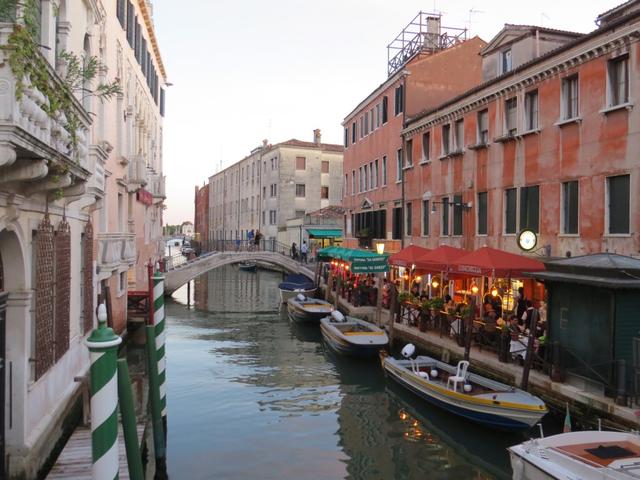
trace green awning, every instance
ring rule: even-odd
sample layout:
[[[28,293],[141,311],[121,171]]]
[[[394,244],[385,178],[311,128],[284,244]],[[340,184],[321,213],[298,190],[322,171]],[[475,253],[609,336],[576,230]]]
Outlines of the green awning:
[[[389,270],[388,261],[388,255],[384,254],[380,255],[372,251],[346,248],[344,247],[331,246],[318,250],[318,261],[329,261],[333,259],[345,261],[351,263],[351,271],[354,273],[368,273],[385,272]]]
[[[309,235],[315,238],[331,238],[342,237],[342,229],[322,229],[308,228],[307,231]]]

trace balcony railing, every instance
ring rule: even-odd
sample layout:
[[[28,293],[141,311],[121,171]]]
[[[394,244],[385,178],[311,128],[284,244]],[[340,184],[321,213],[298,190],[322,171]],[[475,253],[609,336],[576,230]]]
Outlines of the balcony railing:
[[[98,261],[101,270],[114,270],[123,265],[134,265],[137,256],[135,238],[135,234],[131,233],[102,233],[98,235],[99,253]]]
[[[12,51],[8,44],[15,27],[12,23],[0,23],[0,88],[2,92],[0,103],[0,143],[15,149],[14,153],[5,158],[2,164],[15,172],[9,172],[10,181],[32,182],[25,190],[31,193],[65,187],[69,184],[87,180],[92,172],[88,169],[91,165],[89,158],[88,129],[91,122],[89,115],[70,91],[70,106],[66,114],[72,113],[78,124],[70,127],[70,121],[62,110],[49,113],[50,101],[31,81],[28,75],[23,78],[16,77],[9,62]],[[48,79],[55,89],[66,90],[67,86],[60,78],[48,62],[42,57]],[[30,167],[38,163],[42,163],[43,159],[51,160],[44,169]],[[73,177],[73,182],[59,178],[61,171],[69,172],[64,176]],[[21,83],[23,88],[21,95],[16,95]],[[58,155],[52,155],[53,149]]]
[[[153,195],[154,199],[154,203],[158,203],[166,198],[165,189],[165,177],[158,175],[149,176],[149,181],[147,186],[147,190]]]
[[[143,186],[147,185],[148,181],[148,172],[145,159],[141,155],[136,155],[131,158],[129,165],[129,184],[135,187],[138,186]]]

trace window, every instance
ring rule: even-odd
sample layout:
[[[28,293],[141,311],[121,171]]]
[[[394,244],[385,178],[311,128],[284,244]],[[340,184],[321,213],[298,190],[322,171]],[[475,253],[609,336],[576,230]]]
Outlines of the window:
[[[562,80],[562,117],[564,120],[573,119],[578,117],[578,75],[573,75]]]
[[[357,138],[356,127],[356,122],[353,122],[352,125],[352,141],[351,139],[352,144],[356,143]]]
[[[516,234],[517,196],[517,188],[513,188],[505,190],[505,234]]]
[[[262,191],[262,195],[263,199],[266,198],[266,186],[263,186]]]
[[[501,53],[501,69],[500,73],[502,74],[508,72],[512,70],[512,54],[511,49],[509,49],[502,52]]]
[[[327,186],[321,186],[320,191],[320,198],[323,199],[328,199],[329,197],[329,187]]]
[[[370,162],[369,167],[369,180],[368,189],[370,190],[374,188],[374,177],[373,162]]]
[[[608,93],[609,97],[608,106],[614,106],[628,103],[629,99],[629,83],[628,60],[628,55],[624,55],[608,61],[608,66]]]
[[[539,230],[539,186],[532,186],[528,187],[522,187],[520,190],[520,230],[529,229],[537,233]]]
[[[459,236],[463,234],[463,217],[462,219],[463,212],[462,195],[455,195],[453,198],[453,235]]]
[[[306,195],[306,188],[305,184],[296,184],[296,188],[295,190],[297,199],[298,198],[304,198]]]
[[[430,213],[429,208],[429,200],[423,200],[422,205],[422,235],[424,236],[428,236],[429,234],[429,217]]]
[[[387,185],[387,157],[383,155],[382,162],[382,185],[385,186]]]
[[[359,167],[359,190],[360,192],[364,192],[366,189],[365,179],[364,175],[363,166]]]
[[[127,25],[127,39],[130,46],[134,49],[135,42],[134,11],[134,7],[130,0],[127,3],[127,11],[126,15]]]
[[[478,235],[487,235],[488,227],[487,204],[488,200],[488,196],[487,192],[479,192],[477,201],[478,203],[477,216],[477,231]]]
[[[512,136],[517,133],[517,99],[516,97],[506,100],[505,105],[505,127],[507,135]]]
[[[327,161],[323,160],[321,163],[321,173],[329,173],[329,161]]]
[[[406,219],[405,217],[406,225],[405,236],[412,236],[412,202],[408,202],[406,205]]]
[[[369,169],[368,165],[364,165],[364,186],[363,190],[366,191],[368,190],[369,186]]]
[[[126,11],[125,0],[117,0],[117,17],[122,28],[124,29],[126,26]]]
[[[413,162],[413,157],[412,153],[413,147],[412,140],[407,140],[406,145],[406,166],[408,167],[412,166]]]
[[[343,188],[343,196],[347,196],[348,194],[348,172],[345,176]]]
[[[296,157],[296,170],[306,170],[306,158],[304,157]]]
[[[384,95],[382,105],[382,124],[385,124],[388,120],[388,97]]]
[[[608,210],[608,234],[628,234],[630,231],[630,175],[621,175],[607,178]]]
[[[266,224],[265,215],[266,215],[266,211],[263,210],[262,213],[262,224]]]
[[[397,172],[396,181],[399,182],[402,180],[403,157],[402,150],[402,149],[398,149],[397,152]]]
[[[443,125],[442,130],[442,150],[443,156],[446,155],[450,154],[450,129],[451,127],[448,123],[447,125]]]
[[[395,207],[392,212],[392,239],[400,239],[402,232],[402,206],[398,207]]]
[[[369,116],[368,111],[364,116],[364,134],[365,136],[369,134]]]
[[[295,215],[294,213],[295,218],[303,218],[305,215],[305,211],[303,210],[295,210]]]
[[[528,131],[536,130],[538,127],[538,91],[534,90],[525,94],[525,130]]]
[[[488,110],[479,111],[477,117],[477,123],[478,129],[477,133],[478,135],[477,139],[477,143],[481,145],[487,145],[489,141],[488,122]]]
[[[275,226],[277,217],[276,216],[276,210],[270,210],[269,212],[270,216],[269,218],[270,220],[270,224]]]
[[[362,115],[360,118],[360,138],[362,138],[366,135],[364,129],[364,118]]]
[[[422,162],[426,162],[430,160],[430,132],[425,132],[422,136]]]
[[[562,184],[562,233],[567,234],[578,234],[579,193],[579,186],[578,181],[569,181]]]
[[[372,176],[373,180],[373,188],[377,188],[378,187],[379,177],[379,161],[377,158],[374,162],[374,168]]]
[[[381,105],[379,102],[376,106],[376,114],[375,112],[376,118],[376,128],[380,126],[382,122],[381,113]]]
[[[351,194],[354,195],[355,195],[356,191],[356,174],[355,170],[352,170],[352,177]]]
[[[374,112],[375,112],[375,107],[374,107],[370,110],[370,114],[371,120],[370,119],[371,126],[371,130],[373,131],[378,127],[377,122],[377,118]]]
[[[270,187],[270,195],[272,198],[277,196],[277,184],[271,184]]]
[[[348,140],[349,132],[348,128],[345,128],[344,131],[344,147],[347,148],[348,146]]]
[[[455,122],[455,150],[459,152],[463,151],[464,143],[464,126],[463,119],[460,119]]]
[[[443,197],[442,200],[442,236],[449,236],[449,201],[447,197]]]
[[[401,85],[395,88],[395,103],[394,112],[396,116],[403,112],[404,93],[404,89],[403,85]]]

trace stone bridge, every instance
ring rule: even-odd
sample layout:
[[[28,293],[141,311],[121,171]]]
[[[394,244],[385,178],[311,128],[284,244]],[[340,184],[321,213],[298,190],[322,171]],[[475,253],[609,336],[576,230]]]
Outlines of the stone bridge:
[[[263,251],[244,251],[234,252],[219,252],[207,254],[168,270],[165,274],[165,294],[170,294],[194,278],[215,268],[221,267],[225,265],[247,261],[263,262],[275,265],[280,267],[289,272],[306,274],[309,278],[313,278],[315,273],[309,266],[303,265],[289,257],[277,252]]]

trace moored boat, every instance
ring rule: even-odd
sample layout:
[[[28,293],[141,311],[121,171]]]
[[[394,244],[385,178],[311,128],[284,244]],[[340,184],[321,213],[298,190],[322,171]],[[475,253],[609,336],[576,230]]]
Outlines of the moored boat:
[[[532,439],[509,448],[510,457],[514,480],[545,480],[549,479],[562,480],[630,480],[640,478],[640,438],[637,433],[602,431],[579,431],[559,434],[544,438]]]
[[[527,392],[466,371],[470,363],[462,361],[456,367],[427,356],[419,356],[415,359],[411,358],[416,350],[412,344],[407,344],[402,352],[404,359],[396,359],[382,355],[382,364],[385,371],[396,381],[425,400],[445,410],[475,422],[494,428],[505,430],[526,430],[536,424],[548,411],[543,401]]]
[[[378,355],[381,349],[387,347],[389,341],[386,332],[380,328],[368,322],[354,317],[344,316],[341,312],[334,310],[331,315],[325,317],[320,320],[322,336],[327,344],[338,353],[359,357],[370,357]]]
[[[239,265],[239,269],[243,271],[256,272],[257,270],[257,264],[254,262],[250,261],[246,261],[244,262],[240,262]]]
[[[300,294],[307,296],[311,296],[315,293],[316,287],[311,279],[301,274],[290,274],[285,279],[285,280],[278,285],[280,293],[281,302],[286,303],[288,299]]]
[[[328,315],[334,310],[330,303],[320,299],[311,298],[301,294],[297,294],[297,295],[287,300],[287,306],[289,317],[293,319],[294,321],[302,323],[318,323],[320,319]]]

